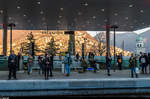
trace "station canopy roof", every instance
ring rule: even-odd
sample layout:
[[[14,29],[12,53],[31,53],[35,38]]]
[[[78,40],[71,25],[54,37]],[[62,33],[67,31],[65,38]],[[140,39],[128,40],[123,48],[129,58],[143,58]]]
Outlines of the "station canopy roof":
[[[3,15],[6,10],[7,10],[8,18],[8,23],[15,23],[16,25],[15,29],[35,29],[42,30],[40,29],[60,30],[85,30],[96,31],[105,30],[105,27],[106,23],[110,23],[110,25],[116,25],[120,27],[116,30],[123,31],[132,31],[144,28],[150,26],[150,0],[0,0],[0,24],[4,23],[3,22]]]

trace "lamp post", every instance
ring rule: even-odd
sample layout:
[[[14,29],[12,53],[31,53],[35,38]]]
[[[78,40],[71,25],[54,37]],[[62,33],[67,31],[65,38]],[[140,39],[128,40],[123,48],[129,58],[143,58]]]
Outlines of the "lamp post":
[[[7,25],[10,27],[10,55],[12,52],[12,28],[16,26],[14,23],[11,23]]]
[[[0,26],[3,26],[3,24],[0,24]],[[0,52],[0,54],[1,54],[1,53]]]
[[[114,70],[115,72],[116,60],[116,52],[115,48],[116,44],[116,33],[115,33],[117,28],[120,28],[116,25],[112,25],[111,28],[113,29],[114,33]]]
[[[85,58],[87,54],[87,49],[86,44],[87,38],[84,38],[84,45],[85,49],[84,47],[85,53],[84,51],[85,54]]]

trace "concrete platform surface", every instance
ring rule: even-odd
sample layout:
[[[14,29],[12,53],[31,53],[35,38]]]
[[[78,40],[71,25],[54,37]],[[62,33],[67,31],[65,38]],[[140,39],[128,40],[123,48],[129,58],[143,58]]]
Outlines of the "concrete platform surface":
[[[72,71],[71,72],[69,77],[68,77],[64,75],[61,71],[53,71],[53,77],[49,77],[49,80],[54,79],[88,79],[92,78],[92,79],[94,78],[95,79],[99,78],[97,79],[112,78],[131,78],[131,74],[130,70],[121,70],[123,71],[116,70],[115,73],[112,69],[111,72],[111,76],[107,76],[107,71],[105,70],[100,70],[96,73],[95,73],[92,71],[88,71],[84,73],[77,73],[79,72],[74,70]],[[44,80],[44,75],[39,75],[38,71],[33,71],[32,74],[28,75],[27,72],[25,72],[23,73],[18,71],[17,74],[18,81],[19,80]],[[7,80],[8,78],[8,71],[0,71],[0,80]],[[150,78],[150,74],[149,73],[147,74],[139,74],[139,78]]]
[[[150,74],[139,74],[139,78],[130,78],[130,71],[128,70],[118,71],[118,70],[115,72],[111,71],[112,76],[107,76],[106,70],[102,70],[94,74],[93,72],[79,73],[75,71],[72,71],[71,75],[68,77],[58,71],[54,71],[53,74],[54,76],[49,78],[49,80],[44,80],[44,75],[39,75],[37,71],[33,71],[32,75],[27,75],[27,73],[23,73],[17,72],[17,74],[18,80],[6,80],[8,76],[8,71],[1,71],[0,74],[0,96],[40,96],[59,95],[104,95],[111,94],[115,95],[120,94],[143,94],[150,93]]]

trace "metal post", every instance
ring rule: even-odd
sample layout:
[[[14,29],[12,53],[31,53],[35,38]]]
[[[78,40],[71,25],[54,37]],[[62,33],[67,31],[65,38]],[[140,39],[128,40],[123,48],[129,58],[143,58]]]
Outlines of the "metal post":
[[[86,44],[82,43],[82,58],[84,58],[84,45]]]
[[[7,25],[10,27],[10,55],[12,52],[12,27],[13,27],[17,26],[13,23],[11,23]]]
[[[107,49],[107,53],[110,53],[110,26],[108,25],[106,25],[106,41]]]
[[[115,31],[115,27],[114,30],[114,67],[116,67],[116,49],[115,51],[116,47],[115,49],[116,43],[116,38],[115,34],[116,36]],[[114,68],[114,72],[116,69],[117,68]]]
[[[122,45],[122,50],[123,50],[122,54],[124,57],[124,39]]]
[[[106,20],[105,19],[106,25],[106,47],[107,53],[111,53],[110,52],[110,9],[111,11],[110,6],[111,4],[109,0],[105,0],[105,4],[106,8],[105,14]],[[107,55],[108,55],[109,54],[107,54]]]
[[[20,72],[23,72],[23,55],[22,57],[23,48],[22,47],[23,45],[21,43],[20,54],[19,52],[20,57],[19,64],[19,68]]]
[[[12,54],[12,25],[10,28],[10,54]]]
[[[113,28],[114,32],[114,73],[116,69],[115,66],[116,68],[116,49],[115,51],[116,47],[115,49],[116,45],[116,36],[115,38],[116,34],[115,33],[117,28],[119,27],[115,25],[112,25],[111,28]]]
[[[86,42],[87,38],[84,38],[84,54],[85,52],[84,56],[86,59],[87,51]]]

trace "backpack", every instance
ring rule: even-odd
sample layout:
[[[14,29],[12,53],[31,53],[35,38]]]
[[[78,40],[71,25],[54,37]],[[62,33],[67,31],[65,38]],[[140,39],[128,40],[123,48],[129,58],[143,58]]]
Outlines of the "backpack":
[[[72,64],[72,61],[70,57],[67,57],[68,64]]]
[[[122,59],[118,59],[118,62],[121,63],[122,61]]]
[[[141,58],[141,63],[146,63],[146,61],[144,57]]]

